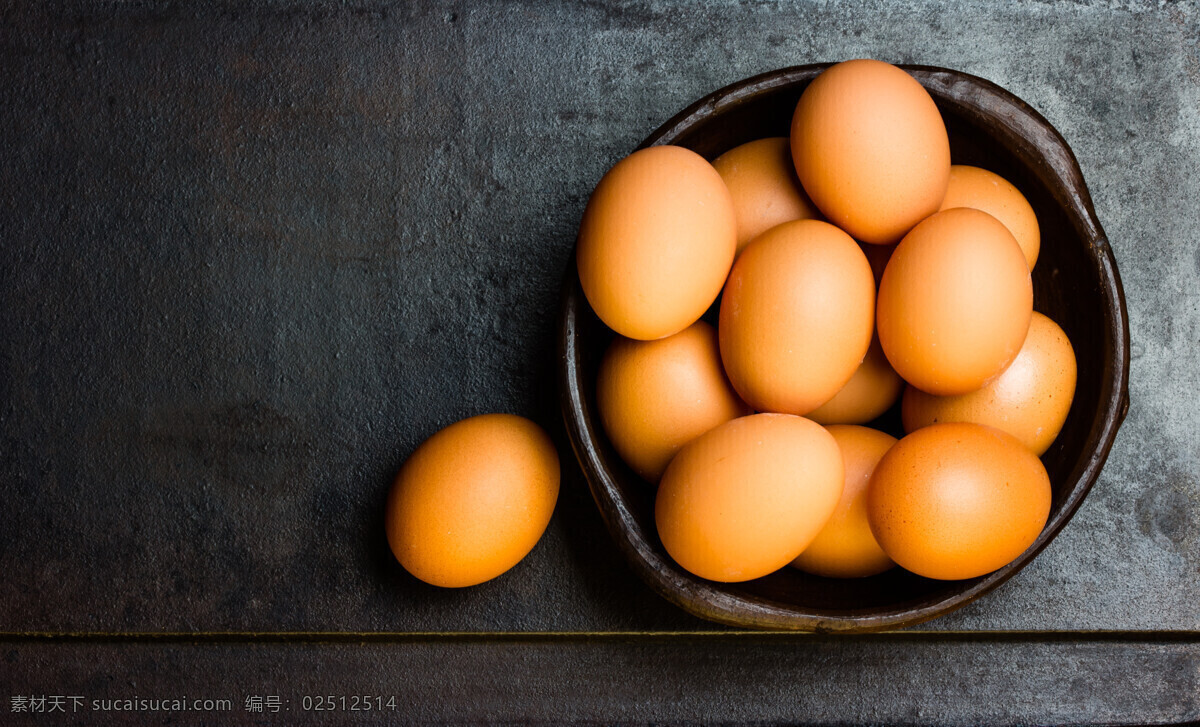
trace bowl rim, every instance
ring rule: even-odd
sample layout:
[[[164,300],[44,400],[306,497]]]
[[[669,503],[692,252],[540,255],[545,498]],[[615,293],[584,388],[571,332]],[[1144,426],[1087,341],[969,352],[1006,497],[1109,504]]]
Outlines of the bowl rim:
[[[921,83],[940,105],[968,115],[984,116],[999,122],[1000,141],[1040,164],[1040,171],[1058,178],[1050,191],[1081,239],[1085,240],[1098,278],[1107,321],[1106,332],[1118,356],[1105,362],[1100,394],[1101,416],[1096,448],[1073,465],[1067,499],[1029,548],[1007,566],[979,578],[966,589],[914,608],[836,610],[793,607],[776,601],[726,590],[727,585],[701,579],[676,566],[657,542],[640,537],[624,526],[633,516],[600,454],[598,419],[590,411],[579,343],[580,318],[588,309],[579,281],[573,253],[564,279],[558,329],[558,386],[564,421],[574,453],[611,537],[636,573],[661,596],[694,615],[723,624],[760,629],[829,632],[864,632],[912,626],[962,607],[1004,583],[1045,548],[1071,519],[1098,478],[1129,407],[1128,385],[1130,350],[1126,303],[1115,259],[1096,214],[1078,162],[1064,138],[1045,118],[1018,97],[986,79],[950,69],[920,65],[898,65]],[[704,96],[668,120],[641,142],[637,148],[674,143],[694,125],[732,104],[808,82],[833,63],[816,63],[777,69],[738,81]]]

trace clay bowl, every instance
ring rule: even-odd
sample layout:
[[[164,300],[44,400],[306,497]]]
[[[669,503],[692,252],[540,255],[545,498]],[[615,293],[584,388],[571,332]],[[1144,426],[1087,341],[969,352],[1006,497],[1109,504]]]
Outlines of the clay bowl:
[[[791,568],[742,584],[722,584],[699,579],[676,565],[662,547],[654,522],[654,487],[639,478],[616,456],[599,422],[594,399],[597,364],[613,335],[595,316],[582,293],[573,263],[567,273],[561,307],[559,385],[565,422],[575,452],[611,536],[632,567],[659,594],[696,616],[743,628],[860,632],[911,626],[957,609],[1000,585],[1032,560],[1067,524],[1098,477],[1128,407],[1129,346],[1126,307],[1115,260],[1095,214],[1076,159],[1061,135],[1039,114],[1015,96],[988,81],[959,72],[933,67],[905,66],[930,92],[946,121],[954,162],[985,167],[1012,181],[1032,203],[1041,224],[1043,245],[1033,276],[1036,308],[1060,324],[1072,340],[1080,364],[1075,401],[1061,434],[1043,458],[1054,488],[1049,522],[1034,544],[1016,561],[990,575],[963,581],[935,581],[898,569],[863,580],[834,580],[808,575]],[[828,63],[783,69],[738,82],[699,100],[651,134],[641,145],[676,144],[692,149],[710,159],[735,146],[764,136],[787,136],[792,111],[803,89]],[[895,410],[875,424],[899,435]]]

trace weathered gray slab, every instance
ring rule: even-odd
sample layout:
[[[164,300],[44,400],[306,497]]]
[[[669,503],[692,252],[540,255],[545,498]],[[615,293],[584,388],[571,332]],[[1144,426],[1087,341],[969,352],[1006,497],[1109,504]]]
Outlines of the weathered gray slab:
[[[625,568],[607,538],[562,435],[552,381],[554,316],[577,222],[591,187],[607,167],[690,100],[740,78],[782,66],[863,56],[952,67],[988,78],[1025,99],[1056,125],[1076,151],[1125,280],[1133,341],[1132,408],[1104,474],[1072,524],[1028,569],[984,600],[925,628],[958,630],[1195,629],[1200,625],[1200,443],[1200,12],[1195,4],[771,3],[440,2],[388,4],[70,5],[5,10],[0,19],[0,631],[390,631],[708,629],[649,592]],[[382,503],[392,474],[417,442],[457,418],[487,411],[524,413],[551,429],[562,450],[564,479],[559,508],[545,538],[528,559],[501,580],[467,591],[440,591],[417,584],[392,562],[382,534]]]
[[[701,723],[949,725],[1108,724],[1179,724],[1200,719],[1200,650],[1194,642],[1158,639],[1094,642],[997,638],[772,636],[730,634],[711,636],[452,639],[319,643],[21,643],[5,645],[6,669],[0,675],[5,725],[75,724],[276,725],[321,724],[504,723],[697,724]],[[11,696],[82,698],[60,700],[66,713],[11,712]],[[161,702],[186,698],[188,710],[164,710]],[[143,711],[110,711],[134,698]]]

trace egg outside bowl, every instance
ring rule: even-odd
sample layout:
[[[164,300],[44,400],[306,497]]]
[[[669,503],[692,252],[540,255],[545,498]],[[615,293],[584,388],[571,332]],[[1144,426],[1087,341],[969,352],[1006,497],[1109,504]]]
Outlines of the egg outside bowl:
[[[1061,135],[1029,105],[989,81],[952,70],[922,66],[902,66],[929,91],[943,115],[949,133],[953,163],[979,166],[1000,174],[1022,190],[1038,215],[1043,243],[1033,274],[1035,308],[1059,323],[1072,341],[1080,365],[1074,403],[1061,434],[1042,458],[1052,482],[1052,503],[1048,523],[1033,545],[1012,563],[988,575],[963,581],[938,581],[920,577],[898,568],[866,579],[836,580],[809,575],[789,567],[766,577],[743,583],[725,584],[704,580],[682,569],[665,553],[654,522],[655,488],[638,477],[616,456],[596,414],[595,383],[599,360],[613,336],[589,308],[573,263],[567,272],[560,311],[558,381],[566,426],[575,452],[609,532],[633,569],[660,595],[696,616],[739,627],[827,632],[865,632],[914,625],[953,611],[994,589],[1030,562],[1067,524],[1098,477],[1128,407],[1129,340],[1126,307],[1115,260],[1094,211],[1076,159]],[[780,69],[730,85],[699,100],[651,134],[638,148],[667,143],[687,147],[711,160],[728,149],[763,136],[788,136],[792,112],[803,89],[830,63]],[[883,420],[898,421],[894,411]]]

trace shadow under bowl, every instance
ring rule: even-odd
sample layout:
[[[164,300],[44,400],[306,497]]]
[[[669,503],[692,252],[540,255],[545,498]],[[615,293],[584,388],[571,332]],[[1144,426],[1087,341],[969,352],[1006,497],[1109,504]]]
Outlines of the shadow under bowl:
[[[1017,560],[986,576],[960,581],[929,580],[898,568],[870,578],[843,580],[818,577],[789,568],[750,582],[729,584],[706,581],[682,569],[665,553],[654,522],[655,488],[634,474],[612,449],[596,414],[595,383],[599,359],[615,335],[593,314],[582,292],[574,263],[567,272],[560,313],[558,382],[566,427],[575,452],[609,532],[632,568],[659,594],[698,617],[739,627],[834,632],[862,632],[915,625],[959,608],[995,588],[1031,561],[1066,525],[1098,477],[1128,407],[1129,340],[1126,307],[1115,260],[1096,216],[1076,158],[1060,134],[1029,105],[989,81],[955,71],[925,66],[902,66],[929,91],[942,113],[949,134],[953,163],[986,167],[1019,187],[1037,213],[1043,242],[1033,277],[1035,308],[1060,324],[1072,342],[1080,365],[1074,402],[1061,434],[1042,458],[1052,482],[1052,503],[1048,523],[1034,543]],[[808,83],[831,64],[816,64],[777,70],[730,85],[699,100],[651,134],[638,148],[669,143],[689,148],[710,159],[742,143],[769,136],[788,136],[793,108]],[[896,430],[896,411],[882,417],[880,426]]]

